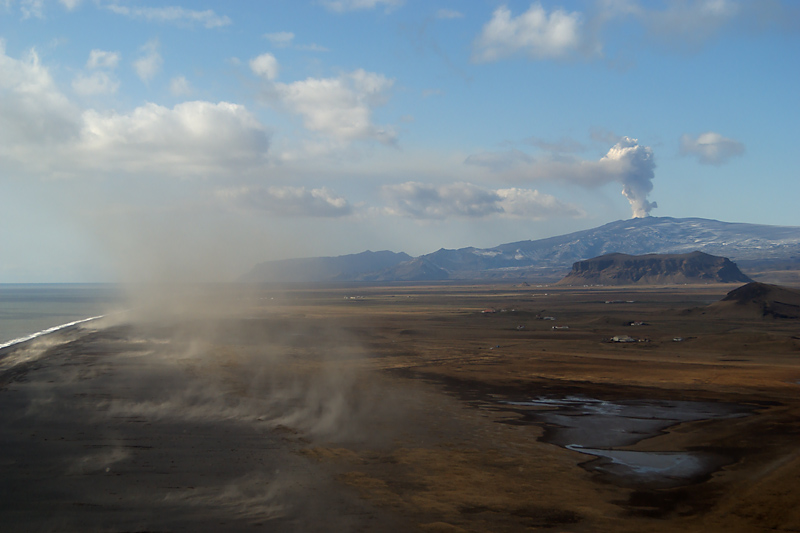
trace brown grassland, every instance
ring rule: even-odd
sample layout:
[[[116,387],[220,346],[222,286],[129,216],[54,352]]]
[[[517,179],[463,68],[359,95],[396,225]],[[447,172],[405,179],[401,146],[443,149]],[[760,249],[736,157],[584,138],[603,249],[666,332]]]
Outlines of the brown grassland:
[[[208,357],[185,362],[188,376],[216,376],[215,394],[250,397],[261,393],[251,385],[261,344],[252,330],[269,340],[271,351],[286,354],[271,371],[286,376],[335,374],[343,377],[331,386],[348,388],[344,397],[323,393],[341,400],[340,412],[327,430],[300,418],[282,420],[259,433],[258,419],[246,433],[219,423],[206,443],[194,418],[195,441],[183,445],[175,422],[162,428],[158,416],[114,407],[113,399],[131,389],[112,384],[123,363],[102,362],[114,342],[132,342],[133,332],[119,329],[118,339],[77,340],[33,365],[19,366],[0,380],[7,439],[3,516],[21,532],[45,506],[67,514],[94,513],[85,516],[26,530],[170,531],[195,530],[379,530],[464,531],[783,531],[800,531],[800,320],[717,315],[704,310],[734,287],[727,285],[632,288],[522,286],[505,283],[273,288],[216,326]],[[669,400],[734,403],[749,408],[750,416],[680,423],[626,448],[641,451],[705,451],[728,458],[717,470],[679,486],[663,488],[621,483],[591,468],[592,457],[545,441],[546,428],[506,401],[583,395],[608,401]],[[330,483],[309,498],[323,500],[302,526],[265,506],[255,510],[257,497],[240,489],[234,514],[201,527],[169,506],[172,522],[145,512],[144,507],[110,503],[93,490],[125,494],[121,482],[161,494],[158,501],[193,503],[195,509],[224,506],[220,498],[200,498],[201,483],[219,475],[211,466],[223,462],[249,480],[263,463],[252,437],[277,434],[291,464],[330,478]],[[116,413],[113,418],[72,430],[9,417],[17,394],[34,395],[33,382],[58,387],[60,377],[47,368],[82,368],[81,389],[60,388],[72,403],[100,397],[92,409]],[[47,471],[22,470],[20,446],[53,457],[70,441],[83,451],[99,449],[113,426],[117,441],[134,442],[103,471],[71,469],[65,478],[54,467]],[[364,505],[350,522],[329,518],[329,509]],[[58,495],[42,496],[26,484],[48,480],[61,488]],[[93,489],[77,489],[78,475],[95,475]],[[324,491],[351,495],[346,502],[319,496]],[[171,476],[144,477],[143,472],[162,469]],[[641,342],[609,342],[622,334]],[[186,325],[186,338],[198,331]],[[171,447],[178,456],[156,450]],[[41,498],[41,508],[28,500]]]
[[[513,531],[542,528],[564,531],[800,531],[800,323],[796,320],[740,318],[704,313],[703,307],[722,298],[732,287],[728,285],[645,288],[568,288],[491,285],[437,286],[345,288],[311,296],[305,305],[286,305],[283,310],[307,321],[332,321],[363,343],[369,357],[361,362],[391,381],[423,380],[427,399],[411,426],[388,450],[310,448],[307,453],[341,468],[340,480],[359,489],[361,496],[409,517],[427,531]],[[566,394],[616,399],[636,398],[723,401],[757,406],[757,414],[743,418],[685,423],[629,448],[640,450],[722,449],[736,460],[701,482],[671,489],[623,488],[579,467],[591,457],[539,441],[544,429],[535,424],[516,424],[520,416],[497,401]],[[606,342],[615,335],[629,335],[648,342],[622,343]],[[459,402],[437,398],[442,390]]]

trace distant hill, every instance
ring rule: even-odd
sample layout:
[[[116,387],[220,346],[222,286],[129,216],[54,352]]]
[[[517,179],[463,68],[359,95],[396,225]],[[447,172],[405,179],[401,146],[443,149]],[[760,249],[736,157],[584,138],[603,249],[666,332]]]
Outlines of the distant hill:
[[[800,268],[800,228],[723,222],[698,218],[645,217],[613,222],[599,227],[544,239],[514,242],[490,248],[443,249],[414,258],[390,252],[369,252],[347,256],[280,261],[260,264],[244,278],[250,281],[413,281],[490,279],[556,281],[562,278],[576,262],[612,253],[635,255],[654,254],[682,254],[698,251],[713,255],[728,257],[742,269],[768,269],[779,263],[782,269]],[[386,263],[375,262],[371,254],[392,254],[382,256]]]
[[[471,247],[454,250],[443,249],[415,258],[413,265],[402,264],[384,271],[365,275],[360,279],[381,281],[413,279],[425,279],[423,269],[436,271],[437,279],[540,279],[555,281],[563,277],[575,262],[611,253],[623,253],[632,255],[657,254],[679,254],[697,251],[727,257],[742,267],[764,266],[776,262],[800,266],[800,227],[791,227],[730,223],[698,218],[645,217],[614,222],[595,228],[544,239],[514,242],[485,249]]]
[[[614,253],[574,263],[571,272],[557,284],[562,285],[661,285],[707,283],[745,283],[753,281],[741,272],[735,264],[726,258],[695,251],[687,254],[659,254],[633,255]]]
[[[365,273],[383,270],[413,259],[408,254],[385,251],[374,252],[366,251],[361,253],[334,257],[326,257],[291,259],[267,262],[258,264],[248,273],[241,277],[240,281],[264,283],[271,282],[307,282],[346,281],[355,279]]]
[[[788,318],[795,319],[800,318],[800,291],[793,289],[765,283],[752,282],[731,291],[721,300],[707,307],[706,311],[714,314],[730,316],[761,318]]]

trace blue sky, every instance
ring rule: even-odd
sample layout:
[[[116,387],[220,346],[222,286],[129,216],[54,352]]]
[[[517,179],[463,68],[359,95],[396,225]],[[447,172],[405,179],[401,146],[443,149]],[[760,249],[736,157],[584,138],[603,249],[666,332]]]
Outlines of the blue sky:
[[[557,235],[635,216],[702,217],[734,222],[800,226],[797,126],[800,120],[800,4],[788,1],[708,0],[642,1],[346,0],[170,3],[97,0],[0,0],[0,206],[4,215],[0,231],[0,282],[51,282],[233,279],[259,261],[387,249],[417,255],[444,248],[481,247]]]

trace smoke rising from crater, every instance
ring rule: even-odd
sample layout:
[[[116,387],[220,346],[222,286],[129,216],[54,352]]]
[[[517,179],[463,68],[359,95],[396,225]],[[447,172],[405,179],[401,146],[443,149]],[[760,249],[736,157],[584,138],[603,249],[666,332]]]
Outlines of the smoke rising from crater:
[[[651,210],[658,207],[656,202],[652,202],[647,199],[648,194],[652,191],[653,187],[652,181],[655,176],[654,171],[655,165],[652,148],[638,144],[638,140],[625,136],[620,139],[601,160],[601,164],[610,165],[615,168],[619,180],[623,186],[622,193],[628,200],[631,206],[633,218],[640,218],[648,216]]]

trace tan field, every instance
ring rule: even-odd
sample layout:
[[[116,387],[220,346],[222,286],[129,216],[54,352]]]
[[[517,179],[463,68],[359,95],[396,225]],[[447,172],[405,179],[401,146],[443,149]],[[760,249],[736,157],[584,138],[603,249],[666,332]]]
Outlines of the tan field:
[[[703,531],[799,531],[800,520],[800,320],[765,319],[703,309],[733,288],[727,285],[638,288],[555,288],[540,285],[440,285],[264,289],[249,294],[247,305],[218,317],[163,327],[117,326],[77,336],[74,341],[3,371],[1,400],[6,433],[6,518],[11,530],[186,531],[342,531]],[[624,456],[686,461],[688,470],[625,464]],[[671,423],[692,406],[726,410],[718,419],[699,414]],[[51,464],[31,468],[21,449],[49,455]],[[607,444],[605,438],[622,438],[623,444]],[[603,458],[607,452],[640,452]],[[599,449],[591,456],[577,447]],[[625,412],[622,429],[613,424]],[[587,431],[564,428],[574,422]]]

